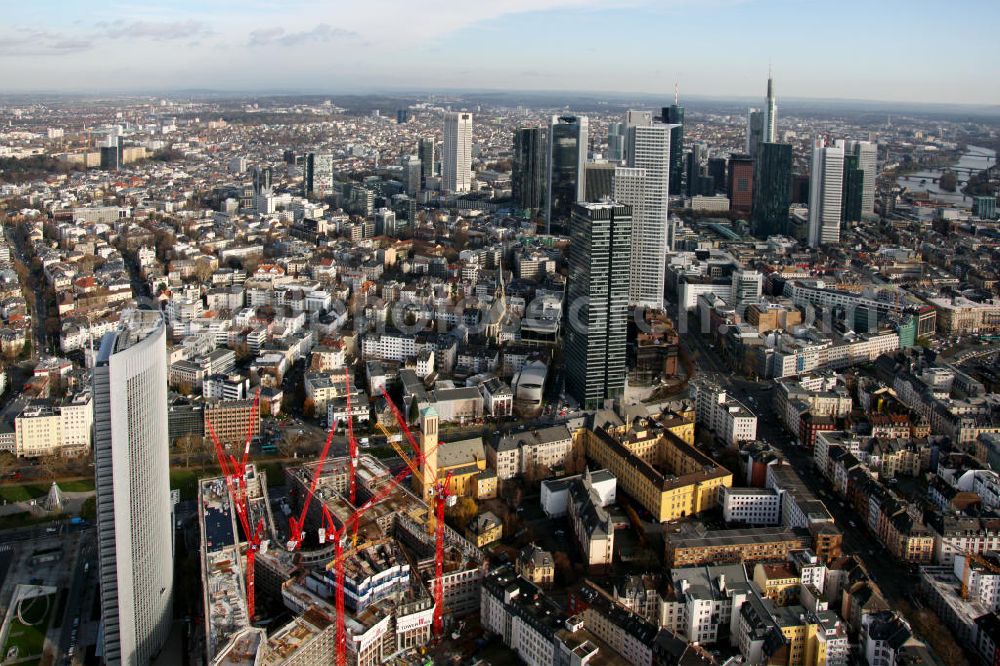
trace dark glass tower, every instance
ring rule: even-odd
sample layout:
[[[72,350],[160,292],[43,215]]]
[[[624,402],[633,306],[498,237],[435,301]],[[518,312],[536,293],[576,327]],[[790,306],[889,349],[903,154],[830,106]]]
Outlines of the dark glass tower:
[[[662,107],[662,119],[664,123],[679,125],[671,129],[671,138],[670,158],[671,166],[669,180],[669,194],[681,194],[683,190],[682,185],[685,165],[684,160],[684,133],[683,129],[684,119],[684,107],[675,104],[668,107]]]
[[[623,396],[626,374],[626,339],[628,315],[629,269],[632,229],[631,207],[616,203],[581,203],[573,205],[570,227],[567,330],[565,344],[565,389],[586,409],[600,408],[606,399],[619,399]]]
[[[687,173],[686,192],[688,197],[696,196],[701,194],[701,184],[699,180],[701,173],[701,169],[702,151],[703,145],[695,142],[687,156]]]
[[[791,199],[792,155],[792,146],[788,144],[762,143],[758,147],[758,155],[754,163],[753,202],[751,221],[754,235],[761,238],[783,233],[786,227]]]
[[[589,202],[598,202],[606,197],[610,199],[613,195],[614,175],[616,167],[614,163],[587,163],[585,170],[585,200]]]
[[[551,233],[565,233],[569,224],[573,203],[585,200],[585,167],[588,151],[588,118],[584,116],[554,116],[550,125],[548,174],[546,232]]]
[[[425,138],[419,140],[417,148],[418,156],[421,162],[421,187],[426,187],[427,178],[433,177],[436,173],[437,163],[435,142],[433,138]]]
[[[862,218],[865,171],[860,168],[859,157],[855,154],[845,155],[843,176],[841,220],[843,224],[860,222]]]
[[[520,128],[515,132],[514,139],[512,174],[512,184],[513,196],[519,207],[525,210],[537,211],[544,205],[545,199],[547,133],[544,128],[537,127],[533,128]]]
[[[708,161],[708,174],[713,180],[714,192],[724,191],[726,187],[726,158],[710,158]]]

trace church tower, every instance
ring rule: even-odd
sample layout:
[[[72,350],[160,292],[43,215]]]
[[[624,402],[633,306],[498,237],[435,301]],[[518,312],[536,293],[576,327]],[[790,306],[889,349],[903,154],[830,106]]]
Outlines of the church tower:
[[[420,409],[419,427],[420,431],[418,444],[419,444],[423,460],[421,467],[422,482],[414,476],[413,481],[414,492],[419,492],[424,500],[429,502],[433,491],[437,473],[438,461],[437,453],[439,417],[432,406],[428,405]]]

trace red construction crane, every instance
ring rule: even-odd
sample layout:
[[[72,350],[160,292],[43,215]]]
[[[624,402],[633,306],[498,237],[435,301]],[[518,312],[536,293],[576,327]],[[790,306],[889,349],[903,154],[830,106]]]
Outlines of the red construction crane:
[[[415,458],[414,462],[418,468],[423,466],[424,460],[424,455],[419,445],[411,432],[407,426],[405,419],[392,400],[383,385],[381,390],[383,397],[393,413],[401,430],[405,435],[414,453]]]
[[[293,551],[300,547],[304,537],[303,528],[310,504],[315,491],[329,452],[337,422],[333,420],[330,425],[329,432],[312,477],[311,483],[305,498],[299,518],[289,517],[289,540],[287,544],[288,550]]]
[[[389,496],[412,472],[408,467],[393,477],[364,503],[355,509],[338,530],[326,505],[322,507],[322,528],[324,532],[320,541],[333,541],[334,545],[336,627],[336,666],[347,666],[347,646],[343,584],[345,579],[343,542],[348,528],[356,533],[362,516]],[[434,587],[435,609],[435,636],[440,637],[443,630],[443,578],[444,506],[455,498],[449,492],[451,476],[449,472],[443,483],[438,484],[439,491],[436,496],[440,503],[436,506],[438,531],[435,546],[435,578]],[[302,531],[309,504],[312,498],[328,452],[335,425],[331,423],[331,429],[316,469],[299,519],[291,518],[291,536],[288,545],[288,550],[295,550],[300,546],[303,538]],[[413,446],[419,460],[423,462],[423,455],[397,409],[383,389],[383,394],[391,407],[401,427]],[[431,450],[436,449],[442,442],[438,442]]]
[[[443,616],[444,602],[443,579],[444,523],[445,505],[453,506],[457,498],[450,493],[450,484],[453,472],[448,471],[444,480],[436,483],[434,492],[436,521],[435,528],[435,575],[433,592],[434,598],[433,630],[435,639],[440,640],[443,635]]]
[[[344,592],[345,574],[343,544],[343,539],[347,526],[347,522],[338,530],[327,507],[323,504],[322,511],[322,520],[328,535],[333,535],[326,540],[333,540],[335,551],[334,559],[335,571],[336,647],[336,666],[346,666],[346,637]],[[320,543],[325,539],[321,534]]]
[[[247,497],[246,467],[248,462],[250,445],[253,438],[260,393],[258,388],[253,403],[242,458],[238,460],[233,455],[227,459],[227,454],[215,431],[210,419],[206,421],[220,467],[235,511],[247,542],[247,552],[246,581],[248,618],[252,622],[255,616],[255,555],[259,550],[264,530],[264,519],[260,519],[255,527],[251,527]],[[235,542],[239,544],[238,535]]]
[[[349,448],[349,500],[352,506],[356,503],[356,473],[358,458],[358,446],[353,429],[353,417],[351,407],[351,395],[352,389],[349,371],[345,366],[344,373],[347,414],[347,424]]]

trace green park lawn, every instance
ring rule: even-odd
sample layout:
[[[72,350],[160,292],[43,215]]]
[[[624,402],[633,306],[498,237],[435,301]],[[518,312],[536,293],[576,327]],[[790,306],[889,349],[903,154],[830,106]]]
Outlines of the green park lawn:
[[[5,500],[8,502],[19,502],[42,498],[46,496],[50,486],[44,483],[31,483],[29,484],[12,484],[0,485],[0,500]]]
[[[43,652],[45,636],[47,630],[56,605],[56,600],[53,594],[33,599],[25,603],[22,613],[28,624],[24,624],[15,616],[12,620],[6,643],[0,655],[4,657],[11,648],[16,646],[18,650],[18,665],[39,663]]]

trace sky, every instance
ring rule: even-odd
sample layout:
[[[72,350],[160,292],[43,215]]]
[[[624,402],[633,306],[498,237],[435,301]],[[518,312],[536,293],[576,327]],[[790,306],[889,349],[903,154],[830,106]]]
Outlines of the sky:
[[[253,91],[304,90],[336,94],[399,90],[418,91],[457,89],[624,92],[672,95],[675,81],[683,96],[762,97],[770,63],[778,96],[944,103],[1000,104],[1000,81],[995,30],[1000,21],[998,0],[655,0],[160,0],[0,0],[0,92],[113,92],[197,89]]]

